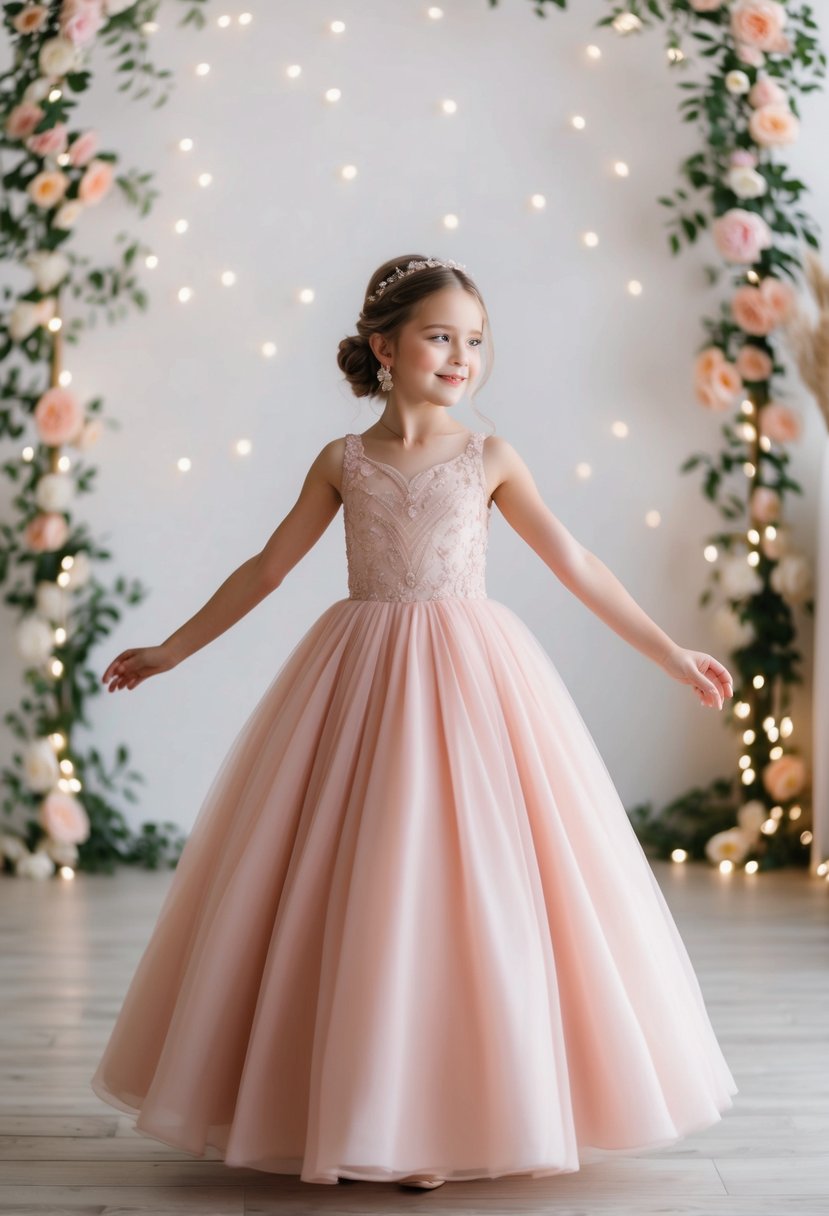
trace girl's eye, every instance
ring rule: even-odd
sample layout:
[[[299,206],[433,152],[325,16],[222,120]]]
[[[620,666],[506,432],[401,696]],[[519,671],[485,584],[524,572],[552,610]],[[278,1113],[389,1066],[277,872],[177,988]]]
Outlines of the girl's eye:
[[[438,334],[432,336],[432,340],[439,337],[448,337],[448,334]],[[478,346],[482,344],[482,339],[472,339]]]

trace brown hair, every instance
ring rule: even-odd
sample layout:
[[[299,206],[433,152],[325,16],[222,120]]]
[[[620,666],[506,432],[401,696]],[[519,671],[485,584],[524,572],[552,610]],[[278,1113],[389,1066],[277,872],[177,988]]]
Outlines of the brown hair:
[[[372,275],[366,290],[364,304],[356,325],[357,333],[342,339],[338,344],[337,363],[356,397],[385,397],[376,376],[381,364],[369,345],[370,334],[377,333],[388,335],[393,340],[398,331],[411,319],[415,306],[427,296],[455,283],[475,297],[480,305],[483,316],[483,342],[486,366],[477,384],[468,394],[470,401],[490,376],[492,368],[491,332],[488,315],[482,296],[471,277],[460,269],[440,266],[423,268],[391,282],[373,302],[368,299],[397,268],[405,269],[410,260],[425,261],[429,259],[421,254],[407,254],[381,264]]]

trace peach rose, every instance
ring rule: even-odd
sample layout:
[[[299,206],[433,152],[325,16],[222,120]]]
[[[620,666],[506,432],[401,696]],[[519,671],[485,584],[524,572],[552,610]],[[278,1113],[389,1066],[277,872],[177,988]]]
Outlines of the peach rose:
[[[34,4],[24,9],[15,16],[13,23],[18,33],[27,34],[39,31],[45,23],[47,15],[47,9],[44,5]]]
[[[760,292],[759,288],[746,284],[735,291],[731,301],[732,314],[736,323],[744,332],[756,336],[766,336],[778,325],[778,315],[770,301]]]
[[[27,192],[36,205],[44,209],[52,208],[61,201],[69,185],[69,181],[65,174],[58,170],[44,170],[33,178],[27,186]]]
[[[784,443],[799,439],[801,434],[801,424],[799,416],[788,406],[784,403],[770,402],[761,409],[759,416],[759,429],[761,434],[776,442]]]
[[[112,184],[114,173],[112,163],[94,158],[90,163],[79,184],[78,196],[85,205],[94,205],[100,202],[108,192]]]
[[[736,362],[737,369],[744,381],[755,382],[765,381],[771,377],[773,369],[773,362],[768,353],[753,343],[745,343],[739,351]]]
[[[806,771],[804,762],[799,756],[787,754],[771,762],[763,768],[761,776],[764,786],[775,802],[784,802],[796,796],[802,789],[805,783]]]
[[[56,211],[52,221],[52,227],[64,230],[71,229],[77,221],[81,214],[84,208],[83,204],[77,199],[72,199],[62,204]]]
[[[694,365],[695,379],[700,380],[708,379],[717,367],[726,361],[723,349],[715,345],[704,348],[697,356]]]
[[[731,31],[737,41],[764,51],[775,49],[775,43],[781,34],[786,23],[787,15],[784,6],[775,0],[738,0],[731,10]]]
[[[59,790],[54,790],[41,801],[39,818],[42,827],[53,841],[63,844],[75,844],[84,842],[90,835],[90,821],[82,804],[74,796]]]
[[[44,111],[36,102],[24,101],[11,109],[5,125],[5,132],[11,139],[23,139],[29,136],[37,126],[44,115]]]
[[[715,361],[707,374],[698,378],[694,389],[703,391],[697,393],[697,399],[708,408],[720,410],[729,408],[743,389],[742,382],[735,365],[724,360]]]
[[[30,136],[26,142],[27,148],[36,155],[43,156],[57,156],[65,151],[67,143],[67,128],[65,123],[59,122],[54,127]]]
[[[60,16],[60,34],[75,46],[81,46],[90,42],[106,21],[100,0],[63,0]]]
[[[757,213],[741,208],[732,208],[716,219],[712,226],[712,232],[717,249],[727,262],[752,263],[758,260],[761,250],[772,246],[772,233],[766,221]]]
[[[83,166],[88,162],[98,149],[99,137],[97,130],[90,129],[78,136],[69,147],[68,152],[70,163],[75,166]]]
[[[760,283],[759,288],[761,296],[770,308],[778,324],[789,319],[794,310],[795,304],[795,293],[793,288],[790,284],[771,275],[767,275]]]
[[[31,550],[35,552],[46,552],[53,551],[62,547],[68,536],[69,529],[67,521],[63,514],[52,512],[38,514],[31,519],[24,530],[24,544]]]
[[[766,76],[756,81],[748,95],[749,103],[756,108],[771,104],[784,104],[787,100],[787,96],[784,90],[773,78]]]
[[[82,427],[84,419],[82,410],[73,393],[61,386],[54,386],[44,392],[37,403],[33,415],[42,442],[50,446],[57,446],[72,441]]]
[[[779,517],[781,504],[778,493],[772,487],[760,486],[753,491],[750,500],[750,511],[753,519],[762,524],[774,523]]]
[[[749,120],[748,127],[750,135],[760,145],[770,147],[787,145],[795,142],[799,136],[800,125],[799,120],[786,103],[762,105],[754,111]]]

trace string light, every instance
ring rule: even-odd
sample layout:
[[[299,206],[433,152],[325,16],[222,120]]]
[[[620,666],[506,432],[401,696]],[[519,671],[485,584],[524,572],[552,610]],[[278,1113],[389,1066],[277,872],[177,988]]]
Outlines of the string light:
[[[443,226],[452,230],[457,229],[459,222],[458,216],[453,213],[448,213],[443,218]]]
[[[533,208],[537,210],[543,210],[546,206],[546,197],[542,194],[533,194],[530,198],[530,203]]]
[[[345,24],[342,20],[335,20],[330,23],[330,31],[335,34],[340,34],[344,32],[346,27]]]
[[[299,296],[300,303],[309,303],[313,301],[315,293],[314,293],[313,289],[308,288],[300,289]]]
[[[430,6],[426,13],[430,20],[441,20],[444,14],[442,9],[437,6]]]
[[[576,465],[576,473],[579,478],[583,480],[589,478],[592,474],[592,470],[590,464],[587,462],[581,462]]]
[[[674,848],[671,853],[671,860],[676,863],[684,863],[687,859],[688,855],[685,849],[679,848]]]
[[[601,58],[602,54],[601,48],[594,44],[589,44],[585,50],[586,56],[590,59],[595,61]]]
[[[301,65],[293,64],[287,67],[286,74],[290,79],[295,79],[299,77],[302,71]]]
[[[266,341],[261,348],[261,352],[263,356],[269,358],[274,356],[277,352],[277,345],[271,341]]]
[[[353,180],[357,175],[358,171],[356,166],[352,164],[342,166],[341,171],[341,177],[345,180]]]
[[[188,472],[191,468],[191,460],[187,457],[180,457],[177,462],[177,468],[182,472]]]
[[[179,289],[178,296],[179,301],[183,303],[189,302],[193,295],[193,290],[189,287],[184,287]]]
[[[641,295],[643,290],[642,284],[637,280],[630,280],[627,285],[627,290],[630,295],[637,297]]]
[[[210,73],[210,64],[204,62],[197,65],[195,71],[198,76],[203,77]]]
[[[452,99],[444,99],[441,103],[441,108],[444,113],[449,114],[455,114],[457,111],[457,102]]]
[[[186,233],[190,225],[186,219],[178,219],[174,226],[174,231],[180,235]]]
[[[598,245],[599,239],[597,234],[592,231],[583,232],[582,239],[584,245],[590,248],[594,248]]]
[[[342,95],[341,90],[335,86],[326,90],[325,95],[325,99],[329,102],[335,102],[340,100]]]
[[[586,126],[586,119],[581,115],[573,115],[571,118],[571,125],[577,130],[584,130]]]
[[[615,174],[620,177],[629,177],[629,168],[626,162],[620,161],[616,161],[613,166]]]

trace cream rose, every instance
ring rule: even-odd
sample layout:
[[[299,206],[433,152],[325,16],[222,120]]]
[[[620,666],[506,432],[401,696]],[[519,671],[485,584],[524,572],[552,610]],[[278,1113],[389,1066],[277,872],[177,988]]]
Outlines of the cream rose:
[[[64,473],[57,472],[43,474],[35,485],[35,500],[40,509],[46,511],[67,511],[74,498],[74,483],[71,477]]]
[[[718,606],[713,615],[712,622],[717,637],[728,650],[733,651],[749,644],[755,639],[756,633],[754,627],[750,621],[741,621],[736,613],[728,604]]]
[[[68,40],[59,36],[46,41],[41,48],[38,59],[39,69],[44,76],[56,79],[64,76],[75,68],[79,61],[75,46]]]
[[[47,622],[35,616],[31,615],[23,618],[16,626],[15,635],[16,648],[20,656],[30,665],[40,665],[51,656],[54,644],[53,632]]]
[[[751,83],[748,74],[739,69],[735,69],[728,72],[725,77],[725,84],[727,91],[731,94],[736,96],[748,93],[751,87]]]
[[[763,582],[756,570],[749,565],[745,557],[734,555],[728,555],[720,561],[720,587],[728,599],[741,600],[762,590]]]
[[[759,836],[762,824],[768,817],[768,810],[765,803],[758,799],[754,799],[746,802],[739,807],[737,813],[738,826],[754,844]]]
[[[751,199],[763,196],[768,191],[768,184],[765,177],[754,168],[736,165],[731,167],[726,173],[725,180],[726,185],[740,198]]]
[[[74,226],[84,209],[83,203],[78,200],[74,199],[66,202],[61,205],[56,212],[52,221],[52,226],[62,230],[66,230],[70,229]]]
[[[770,585],[789,605],[795,606],[803,603],[811,597],[813,589],[812,570],[804,555],[799,553],[785,553],[769,576]]]
[[[38,879],[45,879],[54,874],[56,866],[48,855],[40,849],[32,853],[28,853],[17,860],[15,864],[15,874],[19,877],[24,877]]]
[[[67,613],[68,605],[68,598],[64,589],[56,583],[48,580],[41,580],[37,583],[35,594],[37,612],[47,621],[58,622],[64,621]]]
[[[23,767],[25,781],[31,790],[41,793],[52,789],[60,777],[59,765],[51,744],[47,739],[38,739],[29,743],[23,753]]]
[[[729,860],[736,864],[742,861],[750,850],[752,842],[747,834],[740,827],[735,827],[714,834],[707,842],[705,846],[706,855],[715,865],[724,860]]]
[[[762,524],[772,524],[779,518],[781,507],[781,501],[779,495],[773,488],[765,486],[758,486],[753,492],[750,498],[750,512],[753,519]]]
[[[28,850],[22,837],[9,833],[4,833],[0,835],[0,857],[4,857],[14,863],[21,857],[28,854]]]
[[[24,264],[32,271],[38,291],[45,294],[51,292],[64,280],[70,269],[70,261],[61,251],[37,250],[29,253],[24,259]]]
[[[40,823],[49,836],[54,840],[63,844],[78,844],[86,840],[90,833],[90,824],[86,811],[78,799],[69,794],[59,790],[55,790],[42,800],[40,807]]]

